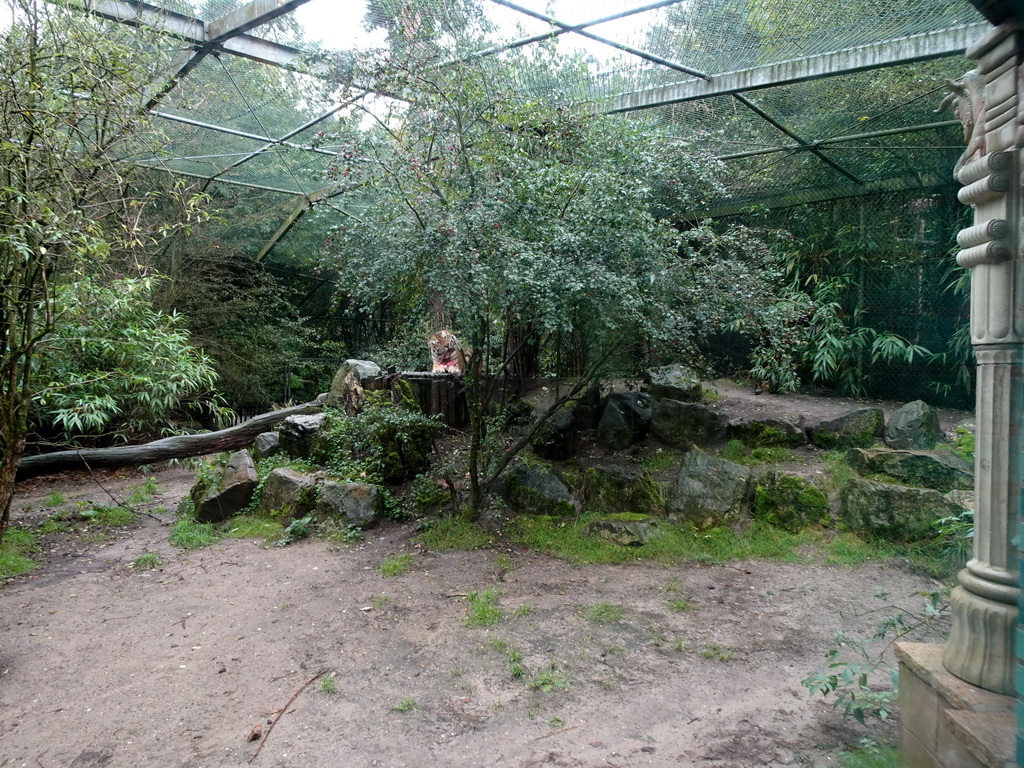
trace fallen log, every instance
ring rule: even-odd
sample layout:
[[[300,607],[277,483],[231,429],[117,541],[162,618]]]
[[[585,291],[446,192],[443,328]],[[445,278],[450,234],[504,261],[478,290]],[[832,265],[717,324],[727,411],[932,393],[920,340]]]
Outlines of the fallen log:
[[[233,427],[213,432],[173,436],[142,444],[96,449],[75,449],[23,457],[18,466],[17,480],[64,471],[103,467],[134,466],[168,460],[211,454],[244,447],[252,443],[256,436],[288,417],[318,412],[323,407],[321,402],[313,402],[262,414]]]

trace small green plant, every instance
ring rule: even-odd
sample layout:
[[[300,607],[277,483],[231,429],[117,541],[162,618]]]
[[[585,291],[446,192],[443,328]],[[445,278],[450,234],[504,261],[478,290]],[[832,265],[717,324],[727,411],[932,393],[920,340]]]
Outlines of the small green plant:
[[[133,563],[133,568],[137,570],[153,570],[159,568],[162,564],[160,556],[154,552],[147,552],[138,557]]]
[[[790,463],[800,461],[793,452],[786,448],[778,446],[759,446],[749,449],[741,440],[733,439],[727,442],[721,453],[721,458],[737,463],[750,466],[765,464]]]
[[[44,502],[44,506],[49,508],[58,507],[64,504],[66,500],[65,495],[59,491],[54,491],[49,494]]]
[[[715,659],[721,662],[729,662],[734,656],[734,650],[725,646],[714,643],[706,643],[700,652],[701,657],[709,659]]]
[[[593,623],[603,624],[616,623],[621,622],[625,614],[621,607],[605,603],[589,606],[584,612],[586,618]]]
[[[672,646],[672,650],[680,653],[687,652],[689,649],[687,642],[683,639],[680,638],[675,641]]]
[[[974,534],[974,510],[966,510],[957,515],[942,518],[934,524],[937,531],[936,543],[955,571],[963,567],[973,554]]]
[[[274,542],[275,546],[283,547],[312,535],[314,527],[314,518],[310,515],[305,517],[292,520],[290,524],[286,526],[282,532],[282,536]]]
[[[192,550],[211,545],[217,542],[220,538],[213,524],[199,522],[189,517],[180,517],[171,530],[169,540],[172,545],[188,550]]]
[[[547,669],[530,678],[526,685],[530,690],[547,692],[554,691],[563,691],[568,689],[569,685],[569,681],[567,677],[557,669],[557,665],[552,661]]]
[[[415,699],[413,698],[407,698],[396,704],[393,708],[395,711],[404,713],[417,710]]]
[[[471,592],[465,597],[468,604],[467,613],[463,623],[467,626],[495,626],[504,616],[498,604],[502,592],[491,587],[487,587],[482,593]]]
[[[378,572],[385,578],[394,578],[405,573],[410,570],[415,560],[415,555],[411,553],[405,553],[387,557],[378,568]]]
[[[931,623],[944,612],[945,605],[939,592],[927,594],[923,615],[917,615],[905,610],[900,610],[886,617],[880,624],[871,639],[877,641],[893,636],[880,650],[873,652],[868,648],[868,641],[852,637],[843,631],[837,633],[834,646],[826,655],[828,662],[827,668],[814,673],[801,681],[811,695],[819,692],[826,697],[835,694],[834,708],[842,707],[846,716],[852,716],[863,725],[869,716],[884,720],[892,713],[897,694],[898,668],[890,667],[884,656],[885,650],[904,636]],[[890,688],[878,688],[875,679],[887,672]],[[890,594],[880,589],[875,595],[875,599],[886,600]]]
[[[516,569],[516,564],[514,558],[505,553],[499,553],[496,555],[495,562],[496,568],[499,574],[503,575],[511,573]]]
[[[331,673],[320,678],[319,685],[319,691],[322,695],[331,696],[337,692],[337,682],[335,676]]]
[[[850,482],[858,477],[858,472],[848,463],[845,450],[833,450],[825,453],[823,457],[827,466],[827,480],[823,489],[832,492],[838,492],[847,486]]]
[[[553,717],[548,720],[548,726],[553,729],[557,729],[563,727],[565,723],[561,718],[557,717]]]
[[[512,616],[516,618],[521,618],[533,615],[536,610],[534,606],[526,604],[521,604],[512,610]]]
[[[385,609],[393,604],[393,600],[389,597],[385,595],[378,595],[373,598],[372,605],[373,609],[379,611]]]

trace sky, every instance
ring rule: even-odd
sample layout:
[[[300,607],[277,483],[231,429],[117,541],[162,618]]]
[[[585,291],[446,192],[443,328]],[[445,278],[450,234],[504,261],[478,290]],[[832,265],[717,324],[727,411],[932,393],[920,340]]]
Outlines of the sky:
[[[295,16],[305,28],[309,37],[324,42],[328,47],[349,48],[355,40],[361,46],[383,43],[383,33],[376,40],[365,32],[361,24],[365,6],[360,0],[311,0],[294,11]],[[620,10],[626,3],[595,2],[591,0],[560,0],[551,15],[566,23],[580,23]],[[540,33],[547,29],[546,24],[500,6],[488,3],[488,12],[499,27],[508,31],[506,38],[511,40],[521,36]],[[652,22],[652,14],[644,13],[593,28],[596,34],[625,42],[634,42],[638,35]],[[611,47],[589,40],[578,35],[567,34],[560,37],[560,46],[568,54],[580,49],[601,61],[618,53]],[[519,4],[545,13],[547,4],[538,0],[517,0]]]

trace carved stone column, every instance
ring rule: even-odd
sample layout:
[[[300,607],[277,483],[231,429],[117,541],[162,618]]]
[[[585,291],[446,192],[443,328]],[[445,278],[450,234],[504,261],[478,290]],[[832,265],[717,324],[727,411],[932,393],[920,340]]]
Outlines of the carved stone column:
[[[1024,413],[1024,354],[1024,262],[1021,245],[1021,158],[1024,134],[1020,117],[1021,33],[1012,23],[998,27],[968,50],[967,55],[979,63],[975,74],[958,83],[956,111],[964,125],[969,148],[957,166],[961,202],[975,207],[975,224],[958,234],[958,264],[971,269],[971,337],[977,357],[977,403],[976,495],[974,557],[958,575],[959,585],[951,595],[952,631],[943,653],[943,665],[956,676],[979,687],[1008,695],[1014,692],[1015,647],[1014,639],[1019,617],[1018,599],[1020,594],[1018,554],[1013,545],[1021,506],[1021,420]]]

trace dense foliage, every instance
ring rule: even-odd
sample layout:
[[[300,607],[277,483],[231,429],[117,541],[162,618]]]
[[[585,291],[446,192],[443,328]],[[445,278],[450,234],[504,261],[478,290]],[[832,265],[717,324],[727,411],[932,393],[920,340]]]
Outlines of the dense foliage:
[[[150,307],[153,279],[119,279],[105,285],[85,278],[57,287],[54,304],[56,312],[54,333],[42,344],[35,374],[36,384],[33,417],[42,433],[54,435],[60,444],[73,443],[79,436],[94,437],[110,435],[119,440],[173,428],[171,418],[214,416],[221,406],[212,392],[216,379],[210,358],[192,346],[178,314],[159,313]]]

